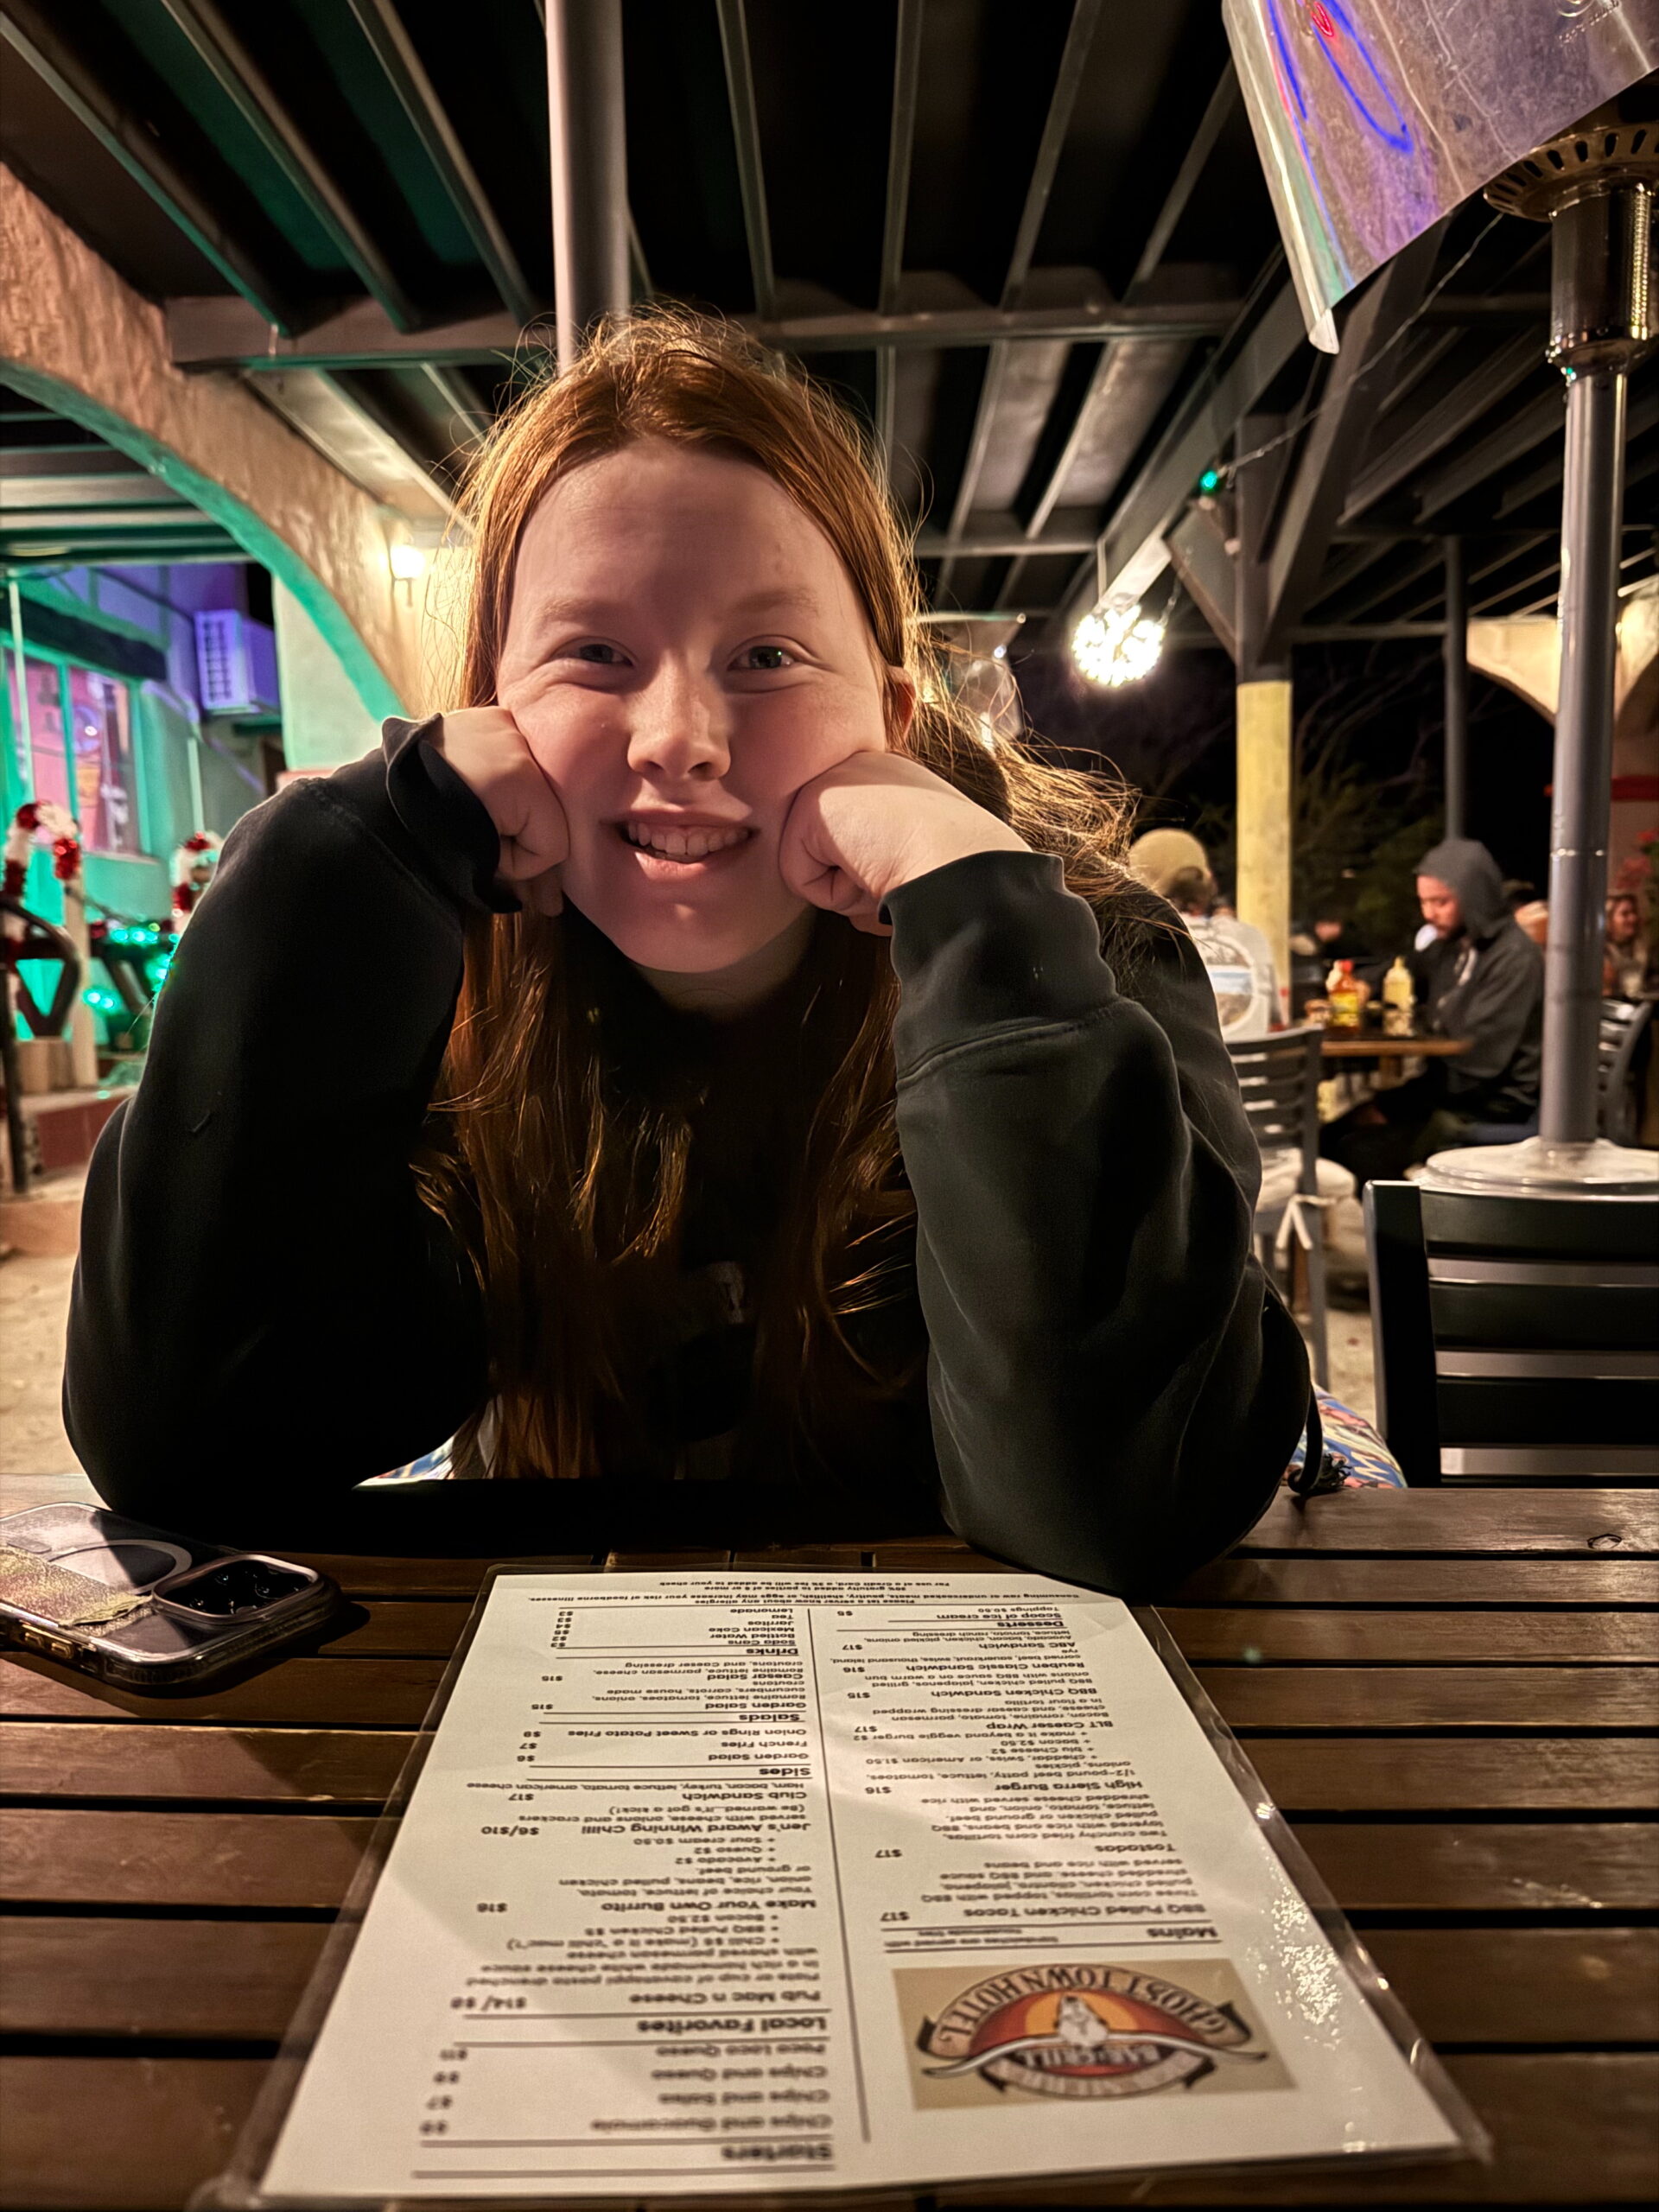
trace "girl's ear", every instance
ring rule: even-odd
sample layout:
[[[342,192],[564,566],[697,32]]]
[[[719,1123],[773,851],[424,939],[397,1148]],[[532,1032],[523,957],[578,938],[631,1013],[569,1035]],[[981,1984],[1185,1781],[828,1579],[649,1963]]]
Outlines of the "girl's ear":
[[[915,682],[903,668],[887,664],[882,669],[888,750],[900,750],[914,717],[917,698]]]

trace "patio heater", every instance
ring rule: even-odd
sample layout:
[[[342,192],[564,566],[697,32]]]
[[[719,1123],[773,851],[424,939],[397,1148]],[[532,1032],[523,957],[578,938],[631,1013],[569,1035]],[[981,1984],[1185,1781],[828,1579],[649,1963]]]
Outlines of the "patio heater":
[[[1659,114],[1629,120],[1630,97],[1604,108],[1516,162],[1487,188],[1487,200],[1503,211],[1552,226],[1551,331],[1546,358],[1562,370],[1567,384],[1559,622],[1560,677],[1554,747],[1540,1134],[1520,1143],[1445,1151],[1429,1160],[1426,1179],[1440,1189],[1580,1196],[1649,1192],[1659,1197],[1659,1156],[1598,1138],[1598,1043],[1609,819],[1628,373],[1654,342],[1649,289],[1652,203],[1659,181]]]

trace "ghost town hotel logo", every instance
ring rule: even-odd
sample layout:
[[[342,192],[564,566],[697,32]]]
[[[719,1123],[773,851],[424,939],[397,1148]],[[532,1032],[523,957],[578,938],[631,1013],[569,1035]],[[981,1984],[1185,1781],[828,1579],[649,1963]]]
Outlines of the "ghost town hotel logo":
[[[1262,2061],[1268,2056],[1233,2012],[1160,1979],[1122,1966],[1058,1963],[1014,1969],[974,1984],[921,2028],[918,2047],[936,2063],[923,2070],[935,2079],[977,2074],[988,2083],[1052,2097],[1096,2099],[1138,2094],[1194,2082],[1223,2064]]]

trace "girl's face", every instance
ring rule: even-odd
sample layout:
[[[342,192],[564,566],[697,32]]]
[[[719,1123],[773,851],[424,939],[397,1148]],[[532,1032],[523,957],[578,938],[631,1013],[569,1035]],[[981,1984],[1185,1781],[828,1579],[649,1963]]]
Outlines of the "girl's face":
[[[791,800],[804,785],[854,753],[887,748],[882,673],[859,599],[838,556],[821,531],[760,467],[712,451],[645,440],[582,466],[556,482],[537,507],[520,542],[496,692],[562,800],[569,824],[569,855],[560,874],[563,895],[640,968],[703,976],[751,958],[795,925],[808,909],[785,885],[779,866],[779,838]]]

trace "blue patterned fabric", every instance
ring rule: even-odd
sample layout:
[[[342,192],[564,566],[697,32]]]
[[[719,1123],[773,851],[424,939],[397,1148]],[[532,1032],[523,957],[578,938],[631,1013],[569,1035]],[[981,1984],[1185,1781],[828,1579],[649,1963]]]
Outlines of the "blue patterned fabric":
[[[451,1456],[453,1438],[416,1460],[378,1477],[369,1478],[358,1487],[368,1487],[404,1482],[448,1478],[452,1471]]]
[[[1286,1471],[1285,1482],[1309,1495],[1349,1487],[1405,1487],[1404,1475],[1375,1427],[1345,1404],[1323,1389],[1315,1391],[1323,1430],[1325,1462],[1319,1475],[1310,1484],[1303,1479],[1306,1440],[1304,1434]],[[364,1487],[410,1481],[444,1479],[451,1475],[451,1445],[448,1441],[416,1461],[372,1480]]]
[[[1286,1482],[1306,1494],[1317,1494],[1343,1487],[1406,1487],[1403,1472],[1373,1425],[1325,1389],[1314,1390],[1324,1434],[1324,1466],[1311,1484],[1302,1479],[1307,1437],[1300,1442],[1286,1472]]]

